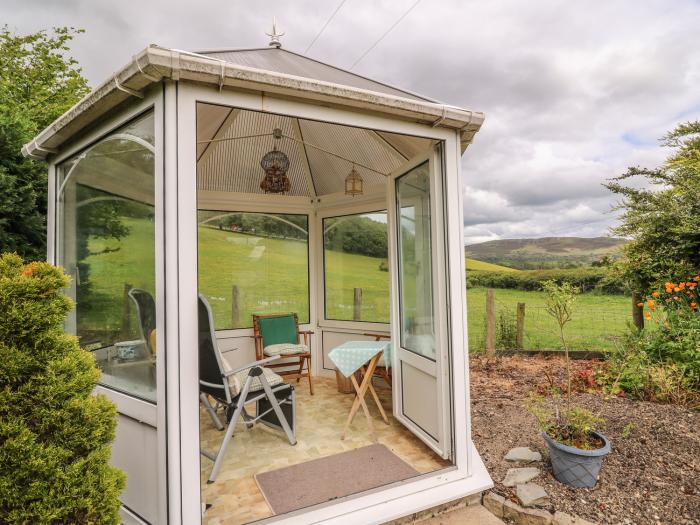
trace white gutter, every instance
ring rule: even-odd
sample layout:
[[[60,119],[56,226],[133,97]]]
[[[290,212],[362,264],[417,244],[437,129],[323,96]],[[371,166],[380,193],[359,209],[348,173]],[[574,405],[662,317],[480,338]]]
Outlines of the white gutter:
[[[142,51],[113,76],[96,88],[23,147],[22,152],[25,156],[38,159],[45,159],[56,152],[61,145],[86,127],[129,98],[142,96],[145,89],[166,79],[192,81],[214,85],[221,89],[225,87],[242,88],[318,102],[323,102],[331,105],[390,115],[417,122],[459,130],[462,137],[462,150],[466,148],[484,121],[484,114],[444,104],[416,100],[297,76],[267,71],[235,64],[199,54],[151,45]]]

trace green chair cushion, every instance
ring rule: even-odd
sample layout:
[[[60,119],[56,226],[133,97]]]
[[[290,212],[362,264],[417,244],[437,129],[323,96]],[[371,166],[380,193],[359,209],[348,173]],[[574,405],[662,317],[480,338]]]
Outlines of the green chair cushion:
[[[298,344],[298,339],[297,326],[295,320],[295,316],[291,314],[270,317],[263,317],[258,319],[261,335],[263,339],[263,347],[267,347],[271,345],[286,343],[294,344]]]

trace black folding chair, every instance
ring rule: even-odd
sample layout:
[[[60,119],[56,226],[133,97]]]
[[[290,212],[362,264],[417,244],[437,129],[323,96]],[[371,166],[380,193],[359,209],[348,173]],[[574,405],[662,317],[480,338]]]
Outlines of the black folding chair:
[[[223,358],[217,346],[211,309],[205,298],[200,294],[198,303],[199,325],[199,354],[200,400],[217,428],[222,431],[224,427],[216,412],[218,408],[224,408],[228,426],[225,435],[217,453],[213,454],[202,450],[201,454],[215,462],[207,483],[213,483],[218,475],[227,447],[234,433],[237,422],[242,417],[248,428],[259,422],[284,431],[291,445],[296,445],[295,428],[295,394],[293,386],[284,382],[281,376],[262,366],[280,357],[276,356],[256,361],[238,369],[230,370]],[[256,402],[256,415],[252,416],[247,413],[244,406]],[[212,405],[208,396],[213,397],[217,404]]]
[[[155,302],[152,296],[148,291],[137,288],[131,288],[128,293],[136,307],[137,317],[139,321],[139,331],[140,337],[144,342],[145,346],[149,351],[152,357],[156,355],[155,341],[156,317],[156,307]]]

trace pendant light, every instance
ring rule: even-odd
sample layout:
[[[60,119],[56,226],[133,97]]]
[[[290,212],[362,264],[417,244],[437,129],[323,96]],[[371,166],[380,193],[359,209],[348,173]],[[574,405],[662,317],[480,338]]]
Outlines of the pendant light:
[[[290,163],[286,154],[281,151],[277,150],[276,142],[282,137],[282,130],[276,127],[273,131],[273,136],[275,143],[272,150],[265,154],[261,159],[260,164],[266,175],[260,183],[260,188],[266,193],[280,194],[289,192],[291,188],[291,183],[286,174],[289,168]]]
[[[354,164],[353,165],[351,171],[345,179],[345,194],[348,195],[354,196],[363,194],[363,180],[361,176],[357,171]]]

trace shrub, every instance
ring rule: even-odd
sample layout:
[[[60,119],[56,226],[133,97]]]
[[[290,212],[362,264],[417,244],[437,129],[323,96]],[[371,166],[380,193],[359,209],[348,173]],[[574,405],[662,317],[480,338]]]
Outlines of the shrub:
[[[125,485],[125,474],[109,465],[112,441],[115,435],[116,407],[104,397],[91,395],[99,377],[92,355],[80,348],[76,338],[65,334],[62,325],[73,303],[61,292],[70,282],[61,270],[46,263],[25,263],[15,254],[4,254],[0,259],[0,524],[48,523],[97,524],[116,524],[120,522],[118,498]]]
[[[667,282],[651,293],[649,297],[638,305],[645,309],[645,316],[651,326],[641,332],[633,329],[620,346],[608,356],[608,372],[604,378],[613,392],[623,391],[637,398],[666,402],[683,403],[700,395],[700,293],[700,275],[690,279],[677,282]]]
[[[586,267],[573,269],[532,270],[513,272],[469,271],[467,275],[467,285],[471,287],[482,286],[482,287],[515,289],[527,291],[533,291],[540,290],[543,281],[553,281],[559,284],[567,283],[580,288],[583,292],[596,290],[606,293],[625,293],[624,287],[610,278],[608,271],[604,268],[590,268]]]
[[[506,309],[499,310],[496,326],[496,348],[509,350],[516,348],[516,322],[514,316]]]

